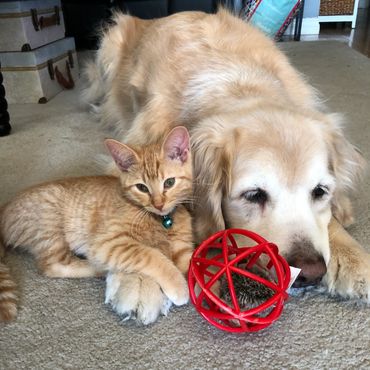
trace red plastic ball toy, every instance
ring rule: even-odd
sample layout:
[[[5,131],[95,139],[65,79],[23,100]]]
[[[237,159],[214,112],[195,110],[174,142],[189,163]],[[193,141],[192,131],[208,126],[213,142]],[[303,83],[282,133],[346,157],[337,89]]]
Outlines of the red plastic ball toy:
[[[220,329],[231,332],[251,332],[263,329],[270,325],[281,315],[284,303],[288,296],[286,292],[290,281],[290,268],[284,258],[279,255],[277,246],[269,242],[260,236],[250,231],[239,229],[229,229],[215,234],[203,242],[193,253],[188,274],[188,280],[191,300],[198,312],[210,323]],[[254,307],[241,307],[235,285],[235,275],[250,281],[258,282],[260,287],[268,288],[272,294],[263,302]],[[229,303],[219,295],[221,284],[226,285],[230,299]],[[255,245],[238,247],[235,237],[243,239],[258,243]],[[261,269],[261,260],[263,268],[268,274],[270,278],[263,274],[255,274],[256,268]]]

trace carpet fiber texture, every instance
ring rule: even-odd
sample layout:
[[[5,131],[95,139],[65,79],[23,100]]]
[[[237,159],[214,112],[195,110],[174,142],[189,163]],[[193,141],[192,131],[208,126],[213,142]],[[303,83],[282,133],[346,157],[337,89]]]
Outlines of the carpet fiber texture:
[[[280,319],[266,330],[252,334],[229,334],[212,327],[189,305],[171,310],[168,316],[147,327],[141,327],[132,322],[123,322],[104,303],[104,283],[103,279],[53,280],[39,276],[31,257],[23,253],[10,252],[6,259],[20,287],[21,295],[18,318],[14,323],[0,326],[0,369],[244,369],[370,369],[370,306],[332,297],[318,290],[302,291],[290,298]],[[10,109],[13,132],[9,137],[0,138],[0,203],[5,202],[19,190],[41,181],[69,176],[96,174],[95,155],[103,150],[102,140],[106,135],[95,121],[78,104],[78,91],[64,91],[45,105],[12,105]],[[370,60],[338,42],[280,43],[290,57],[293,63],[324,96],[331,111],[343,112],[346,116],[348,137],[360,148],[366,158],[370,160]],[[358,222],[349,231],[369,249],[370,235],[369,205],[370,176],[368,174],[353,199]]]

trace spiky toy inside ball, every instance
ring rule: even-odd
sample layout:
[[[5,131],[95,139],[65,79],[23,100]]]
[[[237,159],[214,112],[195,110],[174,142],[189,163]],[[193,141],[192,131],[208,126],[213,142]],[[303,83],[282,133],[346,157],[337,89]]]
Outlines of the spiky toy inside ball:
[[[239,229],[229,229],[215,234],[203,242],[194,252],[190,264],[188,278],[191,301],[200,314],[209,322],[220,329],[232,332],[248,332],[261,330],[272,324],[281,314],[284,303],[288,296],[286,292],[290,279],[290,269],[288,263],[279,255],[277,246],[269,242],[260,236],[250,231]],[[241,240],[244,246],[238,246],[236,239]]]

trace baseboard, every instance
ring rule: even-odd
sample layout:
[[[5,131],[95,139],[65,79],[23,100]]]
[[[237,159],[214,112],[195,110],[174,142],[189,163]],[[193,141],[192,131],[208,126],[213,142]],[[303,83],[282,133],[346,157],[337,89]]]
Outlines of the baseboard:
[[[320,30],[320,24],[317,17],[313,18],[303,18],[302,25],[301,35],[315,35],[319,34]]]

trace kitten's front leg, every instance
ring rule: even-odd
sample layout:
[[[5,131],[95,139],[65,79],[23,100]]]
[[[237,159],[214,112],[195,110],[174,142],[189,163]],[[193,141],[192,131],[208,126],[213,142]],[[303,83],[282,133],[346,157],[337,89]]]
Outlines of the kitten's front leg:
[[[191,241],[187,243],[185,242],[175,242],[173,246],[172,247],[172,254],[171,258],[173,262],[182,273],[185,274],[188,272],[190,261],[193,251],[193,247]]]
[[[189,293],[187,283],[184,277],[174,263],[156,248],[150,247],[140,243],[126,236],[119,236],[113,237],[110,235],[94,240],[88,257],[93,264],[110,272],[143,273],[158,283],[167,297],[176,305],[182,305],[187,303],[189,298]]]
[[[170,257],[173,262],[180,271],[184,274],[188,272],[190,261],[194,248],[191,217],[187,210],[183,207],[181,208],[179,207],[177,214],[178,218],[173,228],[171,233],[168,234],[170,249]]]
[[[167,315],[172,303],[163,293],[159,285],[149,277],[143,274],[133,273],[112,272],[107,275],[106,286],[105,303],[112,305],[113,310],[121,316],[123,316],[123,320],[135,319],[140,323],[147,325],[156,321],[160,314]]]
[[[333,217],[329,227],[331,256],[328,266],[328,270],[323,281],[327,286],[330,293],[337,294],[344,297],[351,298],[358,298],[370,304],[370,254],[361,247]]]

